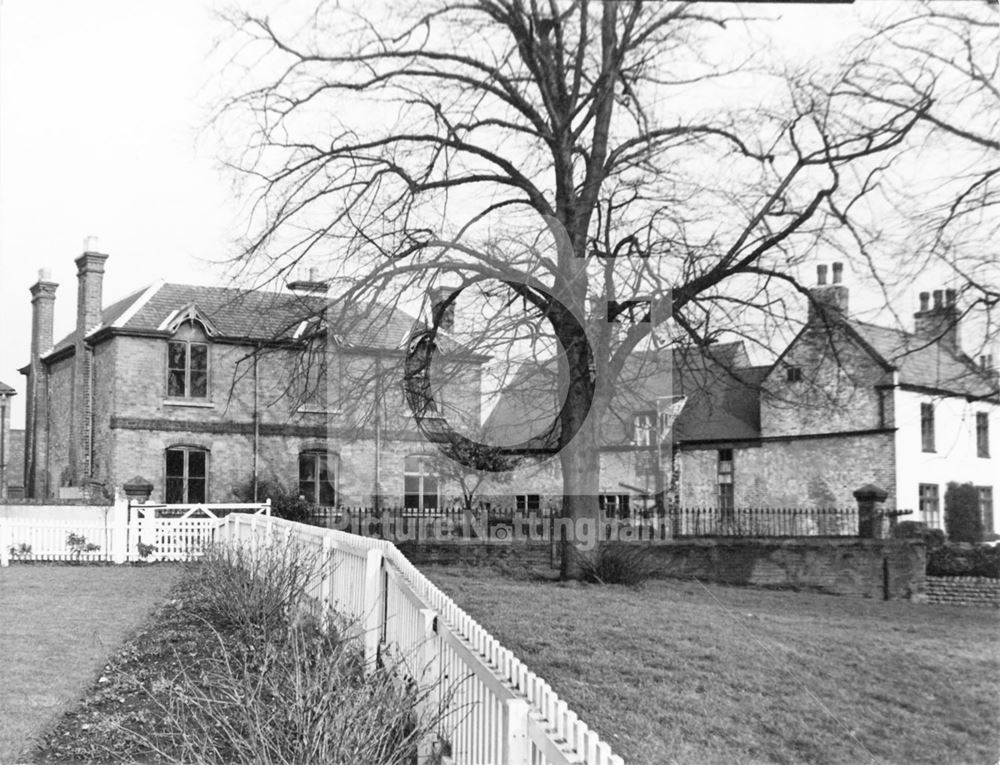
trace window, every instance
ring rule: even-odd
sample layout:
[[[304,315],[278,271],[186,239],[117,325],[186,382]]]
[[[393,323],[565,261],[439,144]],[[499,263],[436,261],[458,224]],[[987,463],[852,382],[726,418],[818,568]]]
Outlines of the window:
[[[939,489],[937,484],[919,484],[919,503],[921,516],[924,522],[930,528],[942,528],[940,514]]]
[[[599,494],[599,506],[601,511],[605,516],[610,517],[627,518],[630,514],[630,496],[627,494]]]
[[[995,533],[993,495],[992,487],[987,486],[978,487],[980,513],[982,518],[983,533],[991,535]]]
[[[206,398],[208,394],[208,349],[207,338],[202,328],[194,322],[189,321],[182,324],[168,343],[167,395],[171,397],[194,398]]]
[[[653,446],[655,443],[655,430],[656,412],[640,412],[633,415],[633,443],[637,446]]]
[[[438,479],[433,469],[431,458],[421,455],[412,455],[404,457],[404,508],[412,510],[420,510],[437,509],[439,505],[438,492]]]
[[[208,451],[195,447],[173,447],[166,450],[166,469],[165,502],[169,504],[198,504],[207,502],[207,471]]]
[[[515,495],[515,510],[519,513],[527,513],[538,512],[540,509],[540,495],[536,494]]]
[[[933,404],[929,403],[922,403],[920,404],[922,452],[935,452],[934,418],[934,411]]]
[[[989,449],[989,417],[987,412],[980,412],[976,414],[976,430],[977,456],[980,458],[987,458],[990,456]]]
[[[719,449],[718,454],[718,467],[717,472],[718,482],[718,508],[723,511],[731,512],[734,508],[734,474],[733,449]]]
[[[802,370],[801,367],[795,366],[789,366],[786,371],[786,380],[789,382],[800,382],[803,378]]]
[[[313,504],[325,507],[333,507],[337,505],[336,484],[336,456],[321,450],[305,451],[299,455],[299,494]]]

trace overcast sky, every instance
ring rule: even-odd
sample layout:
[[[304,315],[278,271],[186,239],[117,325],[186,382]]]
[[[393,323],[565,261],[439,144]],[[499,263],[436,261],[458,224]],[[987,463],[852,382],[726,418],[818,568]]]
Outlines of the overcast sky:
[[[127,0],[0,0],[0,351],[0,380],[16,388],[13,425],[23,424],[24,379],[16,370],[28,362],[30,342],[30,288],[40,267],[48,267],[59,286],[56,302],[56,340],[73,329],[77,283],[74,262],[87,235],[99,236],[99,249],[110,255],[104,285],[106,304],[161,277],[169,281],[210,284],[223,280],[222,269],[209,263],[230,256],[240,220],[225,177],[218,172],[211,137],[198,138],[214,88],[217,61],[210,57],[214,37],[221,30],[211,13],[212,0],[141,2]],[[790,18],[779,34],[792,55],[818,55],[854,24],[855,13],[848,7],[785,8],[754,6]]]

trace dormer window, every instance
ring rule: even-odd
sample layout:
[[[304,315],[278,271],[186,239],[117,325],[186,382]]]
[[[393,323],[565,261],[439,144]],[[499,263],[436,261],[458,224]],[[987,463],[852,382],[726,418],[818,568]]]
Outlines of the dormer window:
[[[167,376],[167,397],[205,399],[208,395],[208,380],[209,368],[207,335],[200,323],[193,321],[186,321],[178,327],[168,345]]]

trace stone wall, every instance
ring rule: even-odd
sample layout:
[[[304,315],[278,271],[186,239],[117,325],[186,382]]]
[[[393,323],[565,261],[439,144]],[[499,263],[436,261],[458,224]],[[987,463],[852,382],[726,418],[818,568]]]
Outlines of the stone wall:
[[[1000,608],[1000,579],[995,579],[980,577],[935,577],[927,576],[926,581],[926,592],[927,602],[950,605],[960,605],[994,607]]]
[[[649,548],[656,562],[659,576],[669,578],[696,578],[719,583],[808,590],[878,599],[922,599],[924,591],[926,553],[923,543],[906,540],[817,539],[800,538],[785,540],[757,539],[733,540],[683,540],[652,544]]]
[[[546,567],[559,565],[558,552],[553,550],[548,542],[520,542],[498,543],[466,542],[457,541],[453,542],[402,542],[397,545],[401,552],[415,565],[428,564],[453,565],[457,564],[482,565],[501,563],[506,562],[518,567]]]

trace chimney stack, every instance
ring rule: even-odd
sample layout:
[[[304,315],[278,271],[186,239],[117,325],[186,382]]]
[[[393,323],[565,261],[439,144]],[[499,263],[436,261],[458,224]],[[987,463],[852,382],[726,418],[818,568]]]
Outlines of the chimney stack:
[[[438,329],[450,333],[454,330],[455,302],[445,305],[447,299],[452,295],[453,289],[446,287],[432,287],[428,291],[432,321],[436,322]]]
[[[915,334],[922,343],[931,343],[940,342],[954,352],[959,352],[959,314],[956,291],[952,289],[932,291],[933,305],[929,304],[929,292],[919,293],[919,309],[914,315]]]
[[[321,280],[318,276],[318,269],[315,267],[310,267],[307,272],[307,276],[303,278],[300,270],[300,275],[298,279],[286,283],[286,287],[290,290],[310,294],[325,294],[329,287],[329,281]]]
[[[47,468],[43,460],[47,450],[46,445],[48,406],[43,366],[40,359],[53,348],[54,303],[57,284],[51,280],[50,272],[44,268],[39,270],[38,281],[30,288],[32,311],[31,344],[26,386],[25,456],[24,475],[26,496],[30,498],[41,498],[46,496],[48,487]]]
[[[826,283],[827,265],[817,265],[817,285],[809,290],[810,298],[808,310],[808,324],[824,323],[848,317],[849,289],[842,283],[843,277],[843,264],[839,261],[832,265],[833,281],[830,285]]]
[[[78,271],[77,331],[79,341],[88,332],[100,324],[102,309],[102,295],[104,268],[108,255],[91,250],[86,250],[75,261]],[[95,240],[94,236],[86,238],[85,245],[92,245]]]

